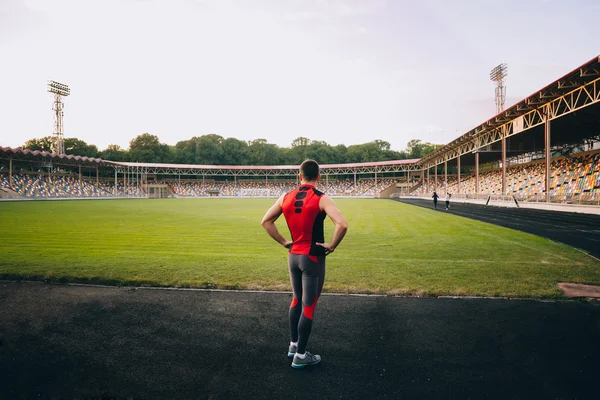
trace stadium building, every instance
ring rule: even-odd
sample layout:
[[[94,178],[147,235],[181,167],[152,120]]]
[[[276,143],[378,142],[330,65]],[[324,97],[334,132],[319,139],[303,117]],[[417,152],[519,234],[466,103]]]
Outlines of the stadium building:
[[[596,57],[421,159],[349,164],[322,165],[321,189],[334,196],[376,197],[415,196],[430,197],[435,190],[440,194],[452,193],[453,198],[476,199],[492,198],[502,201],[524,201],[593,204],[600,205],[600,57]],[[297,166],[230,166],[116,162],[101,159],[0,147],[0,199],[83,198],[150,197],[154,198],[173,197],[230,196],[238,197],[261,196],[278,196],[297,184]]]

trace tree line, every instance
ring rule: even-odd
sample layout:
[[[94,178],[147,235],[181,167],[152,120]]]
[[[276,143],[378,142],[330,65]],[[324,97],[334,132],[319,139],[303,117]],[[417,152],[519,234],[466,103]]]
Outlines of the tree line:
[[[100,151],[97,146],[76,138],[64,138],[65,154],[100,158],[112,161],[117,161],[211,165],[297,165],[307,158],[312,158],[323,164],[328,164],[383,161],[421,158],[444,145],[434,144],[415,139],[408,142],[406,150],[400,151],[391,150],[388,142],[380,140],[350,146],[340,145],[332,146],[325,142],[299,137],[293,140],[290,147],[281,147],[264,139],[244,141],[233,138],[225,138],[216,134],[204,135],[181,141],[172,146],[161,142],[156,135],[145,133],[131,139],[128,150],[114,144],[108,145],[106,149]],[[22,147],[31,150],[52,151],[53,136],[27,140]]]

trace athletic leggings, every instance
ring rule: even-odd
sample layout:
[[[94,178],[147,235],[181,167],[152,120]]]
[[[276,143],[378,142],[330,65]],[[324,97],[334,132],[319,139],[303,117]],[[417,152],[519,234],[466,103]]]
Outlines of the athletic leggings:
[[[306,346],[311,332],[313,316],[315,307],[322,290],[325,276],[325,256],[311,256],[305,255],[289,254],[288,263],[293,296],[289,312],[291,342],[298,342],[298,353],[303,354],[306,350]]]

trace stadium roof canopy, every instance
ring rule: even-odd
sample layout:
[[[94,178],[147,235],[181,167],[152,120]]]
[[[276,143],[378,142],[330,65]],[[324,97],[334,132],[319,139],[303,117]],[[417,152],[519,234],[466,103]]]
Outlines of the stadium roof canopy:
[[[299,165],[271,166],[240,166],[206,165],[173,164],[151,163],[119,162],[109,162],[119,172],[130,171],[139,171],[144,173],[157,174],[170,174],[203,175],[215,176],[219,175],[238,176],[276,176],[285,175],[289,176],[298,174]],[[326,175],[355,174],[401,172],[412,171],[418,171],[422,168],[417,164],[418,159],[410,159],[406,160],[398,160],[364,163],[334,164],[320,164],[322,173]]]
[[[462,155],[473,154],[477,152],[483,155],[483,162],[497,160],[499,149],[493,149],[491,145],[501,141],[503,136],[507,138],[517,135],[512,141],[513,146],[507,147],[508,156],[541,150],[538,146],[543,143],[543,126],[547,116],[550,121],[559,120],[552,124],[552,146],[577,143],[589,138],[597,138],[600,132],[600,56],[597,56],[574,70],[486,121],[439,149],[418,161],[424,168],[429,168]]]
[[[67,155],[59,155],[59,154],[42,151],[34,151],[27,149],[4,147],[0,147],[0,158],[18,161],[37,162],[41,164],[46,164],[51,163],[55,165],[70,166],[86,166],[88,167],[105,166],[111,163],[110,162],[97,158],[93,158],[81,156]]]

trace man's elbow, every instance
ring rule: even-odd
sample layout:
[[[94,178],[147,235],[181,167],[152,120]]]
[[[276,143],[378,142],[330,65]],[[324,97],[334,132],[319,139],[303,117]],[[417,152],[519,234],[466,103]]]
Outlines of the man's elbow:
[[[340,222],[338,226],[339,226],[340,230],[343,230],[341,231],[346,232],[348,229],[348,225],[347,221],[343,221],[341,222]]]

